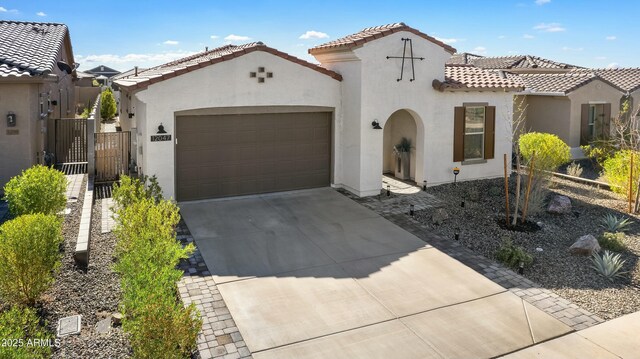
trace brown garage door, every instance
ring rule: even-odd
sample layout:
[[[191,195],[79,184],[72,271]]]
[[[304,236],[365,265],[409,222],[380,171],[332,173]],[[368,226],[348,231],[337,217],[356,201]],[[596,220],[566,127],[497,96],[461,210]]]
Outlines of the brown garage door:
[[[176,135],[178,142],[176,146],[176,162],[177,200],[182,201],[328,186],[330,182],[331,144],[331,113],[297,113],[234,115],[178,116],[176,120]]]

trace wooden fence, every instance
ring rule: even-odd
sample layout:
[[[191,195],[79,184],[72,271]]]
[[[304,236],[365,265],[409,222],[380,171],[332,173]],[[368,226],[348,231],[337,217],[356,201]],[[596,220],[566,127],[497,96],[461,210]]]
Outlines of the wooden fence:
[[[129,131],[120,132],[95,133],[95,161],[96,173],[95,182],[108,182],[118,180],[120,176],[124,174],[128,175],[129,173],[131,135]]]
[[[53,128],[54,132],[54,146],[49,150],[55,153],[55,159],[56,163],[87,162],[87,121],[84,119],[78,119],[72,118],[64,119],[55,119]]]

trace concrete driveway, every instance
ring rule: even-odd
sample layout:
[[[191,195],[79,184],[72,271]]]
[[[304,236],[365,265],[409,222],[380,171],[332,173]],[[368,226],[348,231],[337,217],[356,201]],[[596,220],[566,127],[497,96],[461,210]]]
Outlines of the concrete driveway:
[[[457,261],[376,214],[329,188],[231,199],[180,203],[182,214],[247,345],[256,359],[277,358],[488,358],[508,353],[569,332],[570,328]]]

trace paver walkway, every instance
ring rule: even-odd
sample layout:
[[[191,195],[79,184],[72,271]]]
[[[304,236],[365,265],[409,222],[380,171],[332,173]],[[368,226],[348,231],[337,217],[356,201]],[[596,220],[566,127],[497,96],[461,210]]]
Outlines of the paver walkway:
[[[223,300],[198,248],[191,257],[180,264],[180,268],[184,271],[184,276],[178,284],[178,289],[185,305],[194,303],[202,315],[203,323],[202,330],[198,338],[198,349],[202,359],[216,358],[233,359],[244,359],[251,358],[251,354],[244,341]],[[177,238],[185,245],[194,241],[192,236],[183,220],[177,227]]]
[[[85,174],[74,174],[70,175],[66,175],[66,176],[68,182],[66,192],[67,202],[72,203],[77,202],[79,195],[81,191],[82,184]]]
[[[373,212],[362,207],[329,188],[248,197],[228,200],[180,203],[181,212],[193,235],[207,267],[194,267],[200,260],[191,257],[187,271],[192,274],[180,283],[180,293],[186,303],[194,302],[201,308],[209,308],[199,345],[201,355],[223,357],[216,349],[238,358],[252,350],[254,358],[402,358],[493,357],[568,333],[570,328],[512,293]],[[228,334],[224,330],[238,332],[232,353],[217,339],[217,334]]]
[[[106,233],[111,232],[115,225],[115,221],[113,217],[114,215],[112,208],[114,204],[113,198],[103,198],[101,206],[102,206],[101,211],[101,233]]]

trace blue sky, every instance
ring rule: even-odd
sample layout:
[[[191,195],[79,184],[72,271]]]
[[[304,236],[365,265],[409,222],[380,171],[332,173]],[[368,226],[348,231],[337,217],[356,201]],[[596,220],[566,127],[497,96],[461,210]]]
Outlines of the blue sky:
[[[636,20],[640,9],[640,1],[595,0],[451,1],[342,1],[336,0],[314,1],[218,1],[172,0],[50,1],[0,0],[0,18],[7,20],[36,21],[65,23],[69,26],[76,60],[84,70],[103,64],[125,71],[135,66],[148,67],[227,43],[258,41],[307,60],[314,61],[307,53],[307,48],[360,30],[365,27],[401,22],[443,40],[460,51],[490,56],[529,54],[587,67],[640,67],[640,26]]]

